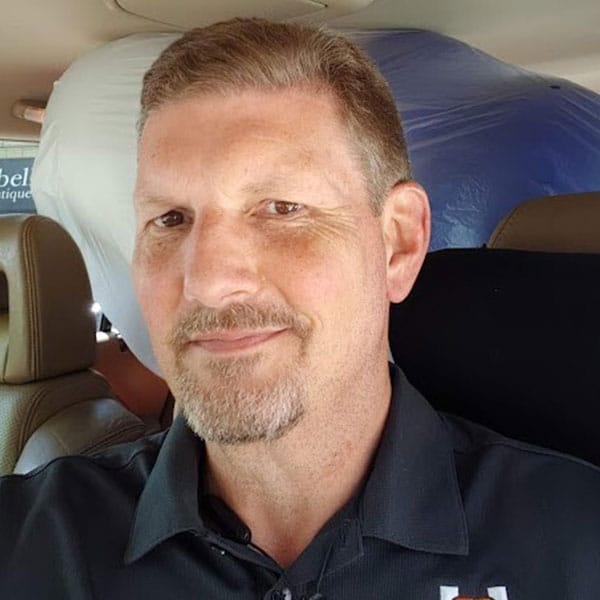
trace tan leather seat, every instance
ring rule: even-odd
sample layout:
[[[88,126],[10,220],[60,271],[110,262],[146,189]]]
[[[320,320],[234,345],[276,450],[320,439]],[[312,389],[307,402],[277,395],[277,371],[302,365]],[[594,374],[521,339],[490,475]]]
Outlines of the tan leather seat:
[[[68,454],[93,452],[118,442],[129,441],[142,436],[145,431],[144,423],[124,408],[116,399],[104,377],[91,369],[95,356],[95,319],[91,309],[92,304],[91,289],[82,257],[75,243],[61,226],[47,218],[34,215],[10,215],[0,218],[0,473],[25,472],[58,456]]]
[[[600,253],[600,192],[585,193],[551,196],[527,201],[514,208],[499,224],[492,234],[488,243],[489,248],[571,253]]]

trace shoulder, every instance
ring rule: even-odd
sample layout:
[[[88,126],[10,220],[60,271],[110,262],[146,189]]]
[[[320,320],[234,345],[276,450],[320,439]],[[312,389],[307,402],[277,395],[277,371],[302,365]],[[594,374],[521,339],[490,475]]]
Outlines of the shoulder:
[[[450,434],[454,451],[457,456],[474,459],[481,458],[484,454],[499,460],[512,460],[529,464],[546,464],[556,469],[577,472],[580,476],[584,473],[593,480],[600,480],[600,467],[584,460],[552,449],[540,447],[513,439],[457,416],[444,413],[439,413]]]
[[[535,446],[509,438],[458,417],[442,414],[442,418],[451,436],[458,477],[465,505],[488,507],[500,520],[503,510],[513,523],[548,522],[558,532],[564,524],[578,528],[596,536],[600,535],[600,520],[597,516],[598,506],[600,502],[600,468],[584,460],[549,449]]]
[[[123,555],[138,500],[157,458],[164,436],[160,434],[128,444],[116,446],[94,456],[72,456],[58,458],[24,475],[10,475],[0,478],[0,596],[13,597],[88,597],[84,591],[90,582],[85,579],[91,560],[104,567]],[[83,587],[73,596],[71,589],[80,583]],[[29,573],[36,573],[38,577],[30,580]]]
[[[63,504],[68,504],[73,508],[76,504],[87,505],[100,491],[103,498],[110,498],[111,491],[117,494],[139,494],[153,466],[164,437],[164,432],[131,443],[118,445],[93,456],[68,456],[57,458],[24,475],[7,475],[0,478],[0,522],[10,521],[17,522],[23,518],[31,518],[37,513],[42,513],[49,508],[58,508]]]

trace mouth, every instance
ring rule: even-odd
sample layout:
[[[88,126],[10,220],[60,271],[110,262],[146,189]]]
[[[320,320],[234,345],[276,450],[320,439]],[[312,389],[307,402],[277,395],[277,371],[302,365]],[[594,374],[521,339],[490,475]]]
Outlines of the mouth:
[[[258,330],[236,330],[211,333],[205,335],[195,336],[189,340],[190,345],[214,354],[227,354],[234,353],[255,348],[278,337],[282,334],[287,331],[287,328],[280,329]]]

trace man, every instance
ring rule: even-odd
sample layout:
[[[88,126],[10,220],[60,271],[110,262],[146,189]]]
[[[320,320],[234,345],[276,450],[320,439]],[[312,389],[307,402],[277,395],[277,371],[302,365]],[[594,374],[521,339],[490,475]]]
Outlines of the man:
[[[5,477],[0,490],[2,568],[0,590],[6,598],[123,598],[416,599],[491,598],[495,600],[593,599],[600,588],[600,473],[587,463],[509,440],[458,419],[437,415],[387,359],[388,302],[401,302],[409,292],[428,248],[429,212],[425,191],[411,180],[405,146],[394,103],[381,76],[365,56],[343,37],[300,26],[253,20],[238,20],[188,32],[161,55],[144,79],[135,206],[138,221],[133,269],[135,282],[158,360],[183,412],[168,433],[97,457],[60,459],[25,477]]]

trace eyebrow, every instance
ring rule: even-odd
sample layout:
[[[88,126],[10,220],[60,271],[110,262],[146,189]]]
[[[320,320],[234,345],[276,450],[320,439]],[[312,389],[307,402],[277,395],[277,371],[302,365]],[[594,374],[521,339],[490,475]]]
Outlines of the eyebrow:
[[[162,206],[169,205],[180,204],[173,198],[168,196],[162,195],[158,195],[142,193],[136,193],[133,198],[134,200],[134,206],[142,206],[145,208],[149,208]]]
[[[259,181],[252,181],[246,184],[242,185],[239,189],[242,194],[251,195],[268,195],[282,188],[286,191],[298,191],[302,190],[307,182],[321,186],[323,181],[331,187],[339,191],[338,186],[331,179],[328,172],[320,169],[316,172],[311,161],[303,161],[305,164],[297,165],[298,161],[277,161],[273,166],[272,172],[268,172]]]
[[[285,185],[288,190],[291,184],[291,187],[297,189],[299,186],[297,182],[298,178],[297,173],[293,176],[287,175],[277,175],[266,177],[260,181],[256,182],[250,182],[244,185],[240,189],[241,193],[247,195],[264,195],[273,193],[273,191],[281,188]]]

